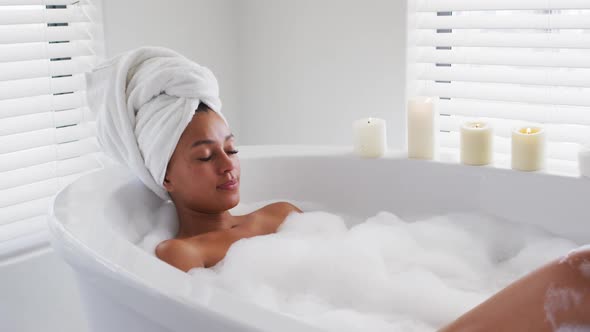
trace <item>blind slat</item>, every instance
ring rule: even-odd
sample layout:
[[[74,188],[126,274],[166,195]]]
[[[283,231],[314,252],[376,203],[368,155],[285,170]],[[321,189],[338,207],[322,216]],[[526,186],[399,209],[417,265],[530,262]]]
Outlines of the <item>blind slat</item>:
[[[53,160],[59,160],[76,157],[86,154],[94,153],[100,150],[96,137],[90,137],[81,140],[58,144],[53,144],[2,154],[0,154],[0,172],[5,172],[41,164],[49,162]]]
[[[17,134],[49,128],[70,126],[81,123],[84,120],[88,121],[94,118],[94,114],[86,107],[78,109],[71,109],[63,111],[57,111],[26,115],[4,119],[0,124],[0,136]]]
[[[458,65],[445,67],[441,66],[423,65],[418,70],[417,78],[421,80],[444,81],[478,82],[489,83],[504,83],[547,86],[581,87],[586,88],[590,88],[590,68],[578,68],[574,69],[552,68],[516,67],[494,66],[480,66]]]
[[[573,68],[590,68],[590,52],[583,52],[586,50],[579,50],[568,52],[545,52],[533,50],[520,50],[516,49],[500,50],[492,48],[454,48],[451,50],[440,50],[422,47],[418,47],[416,62],[420,63],[459,64],[490,65],[525,66],[548,67]]]
[[[83,40],[90,40],[91,38],[90,32],[91,24],[89,23],[76,23],[68,24],[68,26],[52,26],[48,27],[47,24],[40,24],[14,25],[0,25],[0,44],[9,44],[28,43],[39,42],[60,41]]]
[[[0,226],[25,220],[44,215],[46,215],[53,198],[56,193],[63,188],[80,177],[91,172],[95,171],[95,168],[78,173],[76,173],[53,179],[34,186],[29,186],[28,196],[26,191],[19,192],[14,194],[28,199],[21,203],[0,208]],[[36,197],[40,195],[40,193],[47,193],[47,197],[42,197],[31,199],[31,197]]]
[[[44,59],[56,59],[95,55],[95,53],[91,46],[91,41],[72,41],[65,43],[31,43],[11,44],[5,45],[0,43],[0,62],[11,62]]]
[[[78,91],[70,94],[56,95],[45,95],[30,97],[16,99],[0,100],[0,119],[16,116],[39,113],[56,110],[56,111],[82,107],[85,103],[85,91]]]
[[[47,59],[29,61],[11,62],[0,63],[0,81],[15,80],[46,77],[51,76],[59,76],[84,73],[85,72],[90,71],[95,64],[95,58],[90,56],[86,57],[77,57],[70,60],[58,61],[51,61]]]
[[[475,11],[498,10],[532,10],[555,9],[590,9],[590,3],[586,0],[499,0],[480,0],[476,1],[470,0],[416,0],[416,11],[421,12],[461,11]]]
[[[0,6],[4,6],[27,5],[41,5],[45,6],[46,5],[69,5],[77,3],[81,3],[86,4],[89,0],[84,0],[80,1],[76,0],[0,0]]]
[[[50,94],[56,94],[77,91],[85,89],[85,79],[83,74],[75,74],[77,75],[55,78],[47,77],[9,81],[0,81],[0,100],[11,99]]]
[[[427,15],[418,15],[416,24],[418,29],[586,29],[590,28],[590,15],[574,15],[570,14],[556,15],[524,14],[516,14],[503,16],[495,15],[471,15],[467,16],[453,15],[449,16]]]
[[[464,116],[483,117],[490,117],[528,121],[544,123],[571,124],[578,124],[590,126],[590,109],[582,107],[562,106],[538,104],[515,103],[509,102],[475,100],[455,98],[448,100],[436,100],[436,106],[441,114],[452,114]]]
[[[420,95],[469,99],[491,100],[515,102],[524,102],[538,104],[546,104],[580,106],[590,107],[590,89],[586,88],[541,87],[525,86],[521,86],[506,84],[453,82],[449,84],[445,83],[438,83],[430,81],[421,81],[422,83],[418,89]]]
[[[20,220],[36,217],[42,215],[46,215],[53,196],[53,195],[46,197],[42,198],[28,201],[20,204],[8,206],[9,207],[0,208],[0,226],[16,222]]]
[[[590,35],[581,33],[529,33],[524,32],[500,33],[496,32],[480,33],[478,31],[464,30],[458,30],[451,33],[438,33],[434,31],[425,31],[420,33],[416,42],[416,46],[426,46],[435,47],[439,46],[458,47],[491,47],[514,48],[561,48],[584,49],[590,48]]]
[[[42,181],[4,190],[0,190],[0,210],[9,206],[27,202],[31,200],[40,199],[52,195],[57,192],[59,185],[58,179],[54,177],[47,180]]]
[[[43,215],[32,217],[21,220],[17,223],[2,225],[3,232],[0,232],[0,243],[4,243],[6,242],[29,234],[38,232],[42,230],[47,229],[47,214]]]
[[[79,6],[73,6],[69,8],[47,10],[43,7],[37,6],[32,7],[34,8],[26,9],[4,10],[0,10],[0,24],[5,25],[24,24],[47,23],[81,22],[90,22],[89,18]]]
[[[15,202],[7,203],[11,196],[3,197],[4,193],[8,193],[7,189],[15,188],[42,182],[53,178],[66,176],[83,172],[90,169],[99,168],[100,164],[93,155],[85,155],[85,156],[58,161],[55,161],[26,168],[19,169],[8,172],[0,173],[0,206],[6,206],[16,204]]]
[[[20,150],[31,149],[37,147],[67,142],[86,138],[95,135],[95,124],[84,123],[79,125],[60,128],[51,128],[11,135],[0,136],[0,154],[12,153]]]

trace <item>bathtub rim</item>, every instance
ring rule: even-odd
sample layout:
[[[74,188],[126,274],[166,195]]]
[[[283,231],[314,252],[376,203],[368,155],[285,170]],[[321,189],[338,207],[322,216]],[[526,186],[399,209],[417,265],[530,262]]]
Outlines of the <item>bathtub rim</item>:
[[[213,303],[212,307],[207,306],[180,295],[182,288],[177,284],[172,283],[176,291],[172,292],[157,287],[135,273],[131,272],[123,265],[112,261],[80,239],[59,219],[55,211],[56,202],[60,199],[62,194],[67,193],[69,189],[82,182],[87,181],[98,174],[107,174],[118,169],[130,171],[123,165],[116,165],[107,168],[97,169],[82,176],[66,186],[52,198],[49,210],[48,226],[51,245],[59,256],[69,264],[77,275],[81,275],[80,270],[91,270],[102,275],[100,279],[109,277],[119,283],[124,283],[131,287],[139,288],[153,297],[163,297],[167,300],[207,315],[211,318],[234,326],[241,331],[257,331],[272,332],[276,330],[276,326],[281,326],[284,331],[289,332],[307,331],[318,332],[323,331],[316,327],[279,312],[274,312],[257,304],[238,297],[223,289],[215,287],[209,300]],[[232,305],[245,312],[224,311],[226,305]],[[182,273],[182,279],[189,281],[191,276],[181,271],[176,272]],[[257,314],[259,319],[248,319]],[[173,266],[163,267],[176,270]]]
[[[275,157],[282,157],[287,159],[291,157],[334,158],[357,158],[349,147],[320,147],[298,146],[251,146],[249,147],[240,147],[242,154],[241,158],[248,159],[271,159]],[[99,253],[87,246],[66,229],[57,217],[54,210],[55,202],[66,189],[97,172],[106,172],[111,170],[110,166],[108,169],[98,169],[80,177],[58,192],[53,198],[50,207],[48,224],[53,238],[56,232],[62,235],[67,235],[59,241],[67,240],[75,244],[77,248],[82,248],[86,250],[85,255],[92,257],[100,257]],[[404,152],[390,150],[386,156],[380,159],[394,159],[406,163],[435,163],[441,167],[463,167],[470,172],[476,171],[509,174],[513,174],[514,170],[491,167],[480,167],[426,160],[419,160],[407,159]],[[134,274],[125,271],[126,280],[140,286],[145,290],[157,296],[164,296],[181,304],[192,308],[203,309],[194,302],[182,297],[178,297],[174,295],[156,288]],[[103,261],[93,261],[100,264],[101,268],[120,271],[125,270],[122,266],[106,260],[102,257]],[[520,176],[533,177],[554,177],[557,175],[538,172],[519,172]],[[577,179],[559,176],[567,181]],[[224,319],[234,319],[230,316],[223,316]],[[367,160],[367,162],[379,162],[379,160]],[[306,324],[306,328],[313,329],[311,325]],[[126,168],[123,164],[114,167]],[[233,300],[238,298],[230,296]],[[244,323],[236,320],[240,324]],[[248,302],[249,306],[253,304]]]
[[[25,226],[18,221],[12,224],[0,226],[0,265],[6,264],[19,259],[45,250],[50,247],[49,232],[46,221],[38,221]],[[315,156],[327,156],[354,157],[352,146],[332,145],[244,145],[238,147],[241,151],[240,158],[290,157]],[[518,172],[505,167],[498,167],[493,165],[479,166],[464,165],[454,161],[408,159],[407,153],[402,150],[390,149],[382,159],[406,159],[410,162],[425,163],[435,162],[444,165],[451,165],[469,168],[475,168],[503,172]],[[546,176],[553,177],[574,178],[590,182],[590,177],[573,174],[553,173],[546,171],[537,171],[535,172],[519,172],[526,176]],[[62,188],[54,196],[58,195]],[[53,205],[54,199],[50,203]]]

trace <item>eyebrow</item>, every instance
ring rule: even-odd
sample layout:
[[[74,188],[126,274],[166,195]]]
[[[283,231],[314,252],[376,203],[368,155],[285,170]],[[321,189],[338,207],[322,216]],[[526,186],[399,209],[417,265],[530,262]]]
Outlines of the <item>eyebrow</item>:
[[[199,140],[194,142],[191,146],[191,148],[193,148],[200,145],[205,144],[213,144],[216,142],[214,141],[209,139],[205,139],[203,140]],[[231,138],[235,136],[232,134],[225,136],[225,141],[229,140]]]

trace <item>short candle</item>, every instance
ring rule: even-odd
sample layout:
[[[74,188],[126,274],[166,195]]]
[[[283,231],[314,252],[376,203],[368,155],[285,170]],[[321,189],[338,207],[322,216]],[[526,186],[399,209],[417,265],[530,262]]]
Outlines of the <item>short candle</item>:
[[[386,128],[386,124],[383,119],[375,118],[366,118],[357,120],[353,123],[354,147],[355,154],[365,158],[375,158],[383,156],[387,149]]]
[[[546,135],[543,129],[539,127],[531,127],[518,128],[512,132],[512,168],[517,170],[526,171],[536,171],[545,168]]]
[[[461,162],[468,165],[486,165],[492,162],[493,154],[493,131],[491,126],[484,122],[468,122],[463,124],[460,131],[460,150]]]

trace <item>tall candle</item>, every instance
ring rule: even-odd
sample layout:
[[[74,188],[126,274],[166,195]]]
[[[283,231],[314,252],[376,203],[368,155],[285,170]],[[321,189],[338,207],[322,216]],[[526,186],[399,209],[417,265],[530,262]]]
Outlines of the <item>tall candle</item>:
[[[512,133],[512,168],[517,170],[526,171],[534,171],[542,169],[545,167],[546,136],[544,130],[539,127],[523,127],[514,130]]]
[[[460,154],[462,163],[470,165],[486,165],[492,162],[493,150],[493,131],[491,126],[485,122],[477,121],[464,123],[460,130]]]
[[[435,122],[435,116],[433,104],[431,98],[425,97],[416,97],[408,100],[407,119],[408,157],[420,159],[433,159],[434,155],[435,133],[434,120]]]
[[[386,124],[383,119],[375,118],[366,118],[357,120],[353,124],[354,146],[355,154],[365,158],[375,158],[383,156],[387,150],[386,129]]]

